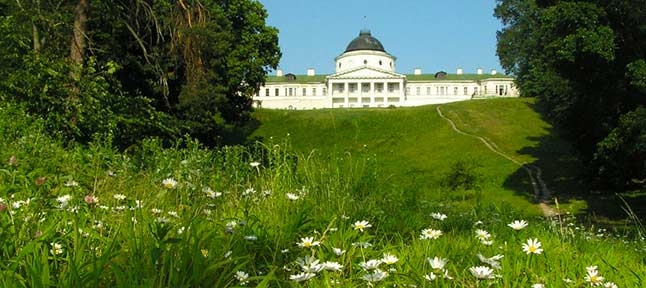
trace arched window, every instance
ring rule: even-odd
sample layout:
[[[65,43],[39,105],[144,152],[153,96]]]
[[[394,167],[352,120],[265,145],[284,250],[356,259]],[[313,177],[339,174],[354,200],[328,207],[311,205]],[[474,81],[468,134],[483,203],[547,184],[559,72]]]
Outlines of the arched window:
[[[367,60],[364,60],[363,63],[365,66],[367,64]]]

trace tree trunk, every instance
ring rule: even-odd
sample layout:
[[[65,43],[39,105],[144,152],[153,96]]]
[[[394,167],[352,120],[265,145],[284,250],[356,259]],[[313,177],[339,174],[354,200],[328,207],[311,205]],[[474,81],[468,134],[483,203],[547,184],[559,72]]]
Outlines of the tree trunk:
[[[32,22],[32,26],[33,46],[33,50],[35,55],[38,56],[39,53],[41,49],[41,41],[39,33],[39,30],[35,23]]]
[[[79,0],[75,8],[74,13],[73,35],[71,44],[71,48],[70,59],[80,67],[83,63],[83,56],[86,45],[86,25],[89,7],[89,0]]]
[[[69,122],[70,127],[75,127],[77,123],[77,116],[79,111],[77,111],[75,103],[79,101],[80,90],[78,83],[81,77],[81,73],[84,60],[84,53],[86,46],[86,23],[88,18],[89,4],[89,0],[79,0],[74,10],[74,18],[72,38],[71,42],[70,59],[74,64],[70,71],[71,82],[70,89],[70,93],[68,97],[67,117]],[[70,130],[68,133],[72,133]]]

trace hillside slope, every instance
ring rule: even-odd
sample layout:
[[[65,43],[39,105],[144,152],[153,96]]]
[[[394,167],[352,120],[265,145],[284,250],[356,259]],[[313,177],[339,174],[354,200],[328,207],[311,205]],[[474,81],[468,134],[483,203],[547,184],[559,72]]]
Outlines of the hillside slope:
[[[376,158],[379,165],[383,185],[392,185],[393,189],[400,189],[427,199],[474,205],[482,201],[507,202],[531,214],[539,212],[531,202],[532,192],[527,175],[515,164],[490,151],[478,139],[458,134],[436,113],[436,106],[413,107],[415,108],[299,111],[257,110],[254,115],[260,122],[260,127],[251,135],[258,138],[281,140],[287,137],[297,152],[305,154],[315,150],[323,154],[336,155],[340,153],[367,153]],[[568,144],[551,135],[551,128],[532,108],[532,99],[493,99],[446,104],[442,106],[445,115],[454,120],[461,130],[480,135],[494,142],[500,150],[524,162],[555,165],[560,162],[543,158],[573,160]],[[475,197],[467,192],[446,191],[439,183],[459,160],[479,166],[477,172],[482,175],[482,197]],[[555,179],[570,183],[572,179],[565,177],[555,177],[553,173],[548,173],[548,184],[555,184]],[[556,170],[550,165],[546,171],[565,172],[573,167],[575,160],[569,165]]]

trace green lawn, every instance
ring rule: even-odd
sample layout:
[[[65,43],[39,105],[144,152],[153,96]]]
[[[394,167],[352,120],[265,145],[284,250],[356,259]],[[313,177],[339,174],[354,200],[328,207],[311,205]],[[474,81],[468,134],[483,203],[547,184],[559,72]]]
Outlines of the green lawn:
[[[436,106],[425,106],[416,108],[299,111],[257,110],[254,114],[260,122],[259,128],[253,133],[253,137],[280,139],[287,137],[297,151],[304,154],[314,149],[324,154],[363,153],[373,155],[377,160],[379,167],[383,172],[382,185],[394,184],[397,188],[435,199],[462,199],[439,187],[439,182],[455,162],[461,160],[474,162],[481,166],[478,171],[486,180],[483,184],[481,201],[507,202],[531,214],[539,213],[531,202],[531,189],[526,174],[515,164],[490,151],[477,139],[455,133],[446,121],[440,118],[436,111]],[[566,142],[560,141],[559,145],[552,145],[556,150],[541,154],[531,152],[542,149],[543,139],[552,138],[550,126],[531,108],[532,101],[525,99],[496,99],[464,102],[442,105],[445,115],[453,119],[462,130],[489,138],[503,151],[524,162],[539,164],[539,158],[546,156],[559,159],[564,157],[571,158],[570,149]],[[549,166],[544,169],[549,178],[548,184],[557,184]],[[568,170],[563,173],[565,180],[574,170]],[[559,169],[571,169],[568,165]],[[546,161],[552,165],[559,164]]]

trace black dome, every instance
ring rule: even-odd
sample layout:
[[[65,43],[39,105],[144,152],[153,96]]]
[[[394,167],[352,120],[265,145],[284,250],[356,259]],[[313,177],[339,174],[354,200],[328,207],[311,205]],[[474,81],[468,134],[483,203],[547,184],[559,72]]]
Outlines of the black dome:
[[[370,50],[386,52],[383,46],[379,40],[371,36],[370,30],[362,30],[359,35],[359,36],[352,40],[347,47],[345,51],[346,52],[362,50]]]

